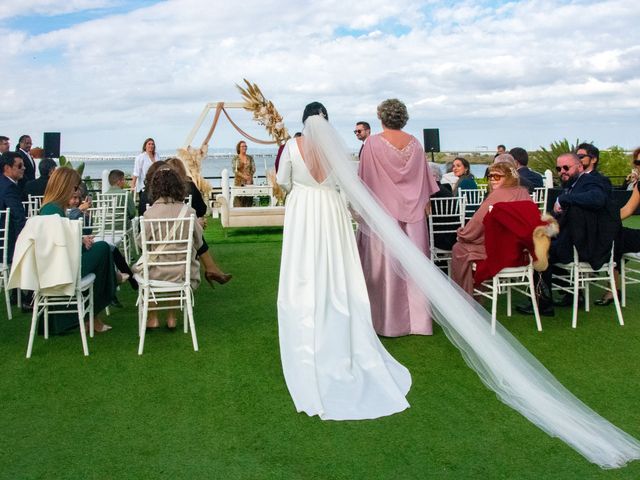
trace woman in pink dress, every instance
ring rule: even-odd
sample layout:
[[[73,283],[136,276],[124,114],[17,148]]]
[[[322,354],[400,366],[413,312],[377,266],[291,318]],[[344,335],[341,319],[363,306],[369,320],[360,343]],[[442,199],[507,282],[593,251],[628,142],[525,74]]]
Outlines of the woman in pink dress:
[[[422,252],[428,255],[429,246],[426,217],[426,211],[431,195],[439,190],[428,168],[422,146],[416,138],[402,131],[409,118],[405,104],[396,99],[388,99],[378,106],[378,116],[381,121],[383,133],[368,137],[360,155],[359,176],[377,198],[379,202],[396,221],[402,230]],[[374,328],[379,335],[394,337],[412,334],[432,335],[432,324],[428,305],[423,295],[418,291],[414,283],[398,275],[391,256],[386,253],[384,245],[375,234],[370,234],[366,228],[360,227],[357,234],[357,242],[370,300]]]
[[[511,164],[503,162],[490,165],[488,175],[490,192],[473,216],[465,226],[457,230],[457,241],[452,250],[451,276],[452,280],[465,290],[468,294],[473,294],[474,281],[472,267],[473,263],[486,258],[483,220],[493,205],[499,202],[532,201],[526,188],[519,186],[519,180],[517,171]]]

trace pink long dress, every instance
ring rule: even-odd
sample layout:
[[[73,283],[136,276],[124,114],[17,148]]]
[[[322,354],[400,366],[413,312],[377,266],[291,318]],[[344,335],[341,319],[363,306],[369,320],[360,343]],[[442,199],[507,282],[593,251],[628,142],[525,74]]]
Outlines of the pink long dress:
[[[473,277],[472,264],[476,261],[486,259],[486,254],[484,236],[484,226],[483,221],[491,206],[500,202],[507,202],[531,200],[528,191],[522,187],[509,187],[495,190],[488,195],[469,221],[465,226],[458,229],[457,235],[458,241],[454,245],[452,251],[451,276],[452,280],[465,290],[468,294],[473,294],[474,281]]]
[[[360,158],[359,175],[390,215],[396,219],[400,227],[420,250],[428,256],[429,244],[425,208],[430,200],[430,196],[439,189],[427,166],[423,149],[420,143],[414,136],[402,151],[390,144],[381,134],[370,136],[363,147]],[[369,295],[373,325],[378,335],[394,337],[412,334],[432,335],[432,325],[429,308],[424,296],[411,281],[407,281],[396,273],[397,268],[386,254],[382,241],[360,228],[357,233],[357,244]]]

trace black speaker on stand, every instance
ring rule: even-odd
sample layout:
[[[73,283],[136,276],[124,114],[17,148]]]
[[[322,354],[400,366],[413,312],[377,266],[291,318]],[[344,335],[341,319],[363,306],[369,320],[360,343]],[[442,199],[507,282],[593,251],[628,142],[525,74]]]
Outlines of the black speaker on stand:
[[[439,129],[435,128],[433,129],[423,129],[424,140],[424,144],[425,152],[431,152],[431,161],[434,162],[434,152],[440,152]]]
[[[45,158],[60,158],[60,140],[61,136],[60,132],[45,132],[43,135],[43,144],[44,154]]]

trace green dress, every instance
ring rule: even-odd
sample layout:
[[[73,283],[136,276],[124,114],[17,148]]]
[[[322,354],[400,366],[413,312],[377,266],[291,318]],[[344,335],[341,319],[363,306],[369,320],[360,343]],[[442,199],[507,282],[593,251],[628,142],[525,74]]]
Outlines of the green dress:
[[[96,277],[93,285],[94,299],[94,314],[98,313],[108,306],[114,298],[116,290],[116,282],[114,264],[110,245],[103,241],[97,241],[87,250],[83,245],[81,260],[81,275],[84,276],[90,273],[94,273]],[[58,314],[50,316],[50,334],[59,334],[78,326],[77,313],[65,315]],[[59,215],[65,218],[65,213],[57,204],[49,203],[42,206],[39,212],[40,215]]]

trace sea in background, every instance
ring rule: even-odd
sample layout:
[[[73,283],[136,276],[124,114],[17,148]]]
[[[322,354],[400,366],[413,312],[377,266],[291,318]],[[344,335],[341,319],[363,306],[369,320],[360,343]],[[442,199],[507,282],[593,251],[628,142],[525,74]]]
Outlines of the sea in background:
[[[70,152],[63,155],[75,166],[81,162],[85,163],[83,176],[98,179],[102,177],[103,170],[108,170],[118,169],[123,171],[127,177],[131,176],[135,158],[140,152],[115,152],[111,153],[83,152]],[[221,171],[226,168],[231,176],[231,161],[234,155],[232,151],[211,151],[202,163],[202,176],[208,178],[212,186],[220,186]],[[266,171],[274,168],[276,155],[276,149],[250,152],[256,165],[256,174],[258,178],[264,178]],[[471,171],[474,176],[483,178],[487,165],[478,164],[471,164]],[[158,151],[161,160],[176,155],[175,149],[174,151]],[[442,171],[444,174],[444,166],[440,165]],[[356,155],[357,151],[352,153]]]

